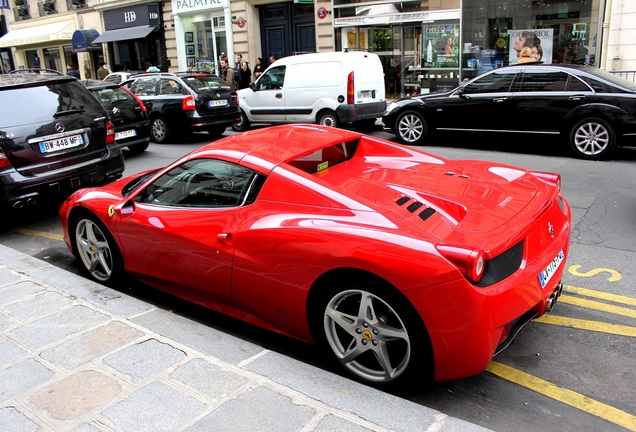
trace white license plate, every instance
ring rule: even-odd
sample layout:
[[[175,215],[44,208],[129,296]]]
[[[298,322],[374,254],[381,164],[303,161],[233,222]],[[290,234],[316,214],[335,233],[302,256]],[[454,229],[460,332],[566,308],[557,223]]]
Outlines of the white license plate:
[[[211,107],[226,106],[228,105],[228,101],[226,100],[210,100],[212,101],[208,101],[208,107]]]
[[[118,140],[122,139],[136,136],[136,130],[132,129],[134,130],[129,130],[125,131],[117,132],[115,136],[115,139]]]
[[[358,92],[358,98],[371,98],[372,96],[372,91],[362,91]]]
[[[564,253],[562,249],[557,255],[543,271],[538,275],[541,287],[542,289],[546,286],[553,276],[559,267],[561,263],[564,259]]]
[[[84,144],[81,134],[71,136],[48,141],[44,141],[39,143],[40,151],[43,153],[49,153],[80,146]]]

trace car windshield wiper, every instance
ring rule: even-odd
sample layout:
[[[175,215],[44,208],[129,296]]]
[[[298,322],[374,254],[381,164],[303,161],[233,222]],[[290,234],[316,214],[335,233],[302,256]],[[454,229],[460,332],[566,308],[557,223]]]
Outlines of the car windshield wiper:
[[[55,119],[56,118],[73,114],[82,113],[86,111],[82,108],[75,108],[73,109],[58,111],[54,114]]]

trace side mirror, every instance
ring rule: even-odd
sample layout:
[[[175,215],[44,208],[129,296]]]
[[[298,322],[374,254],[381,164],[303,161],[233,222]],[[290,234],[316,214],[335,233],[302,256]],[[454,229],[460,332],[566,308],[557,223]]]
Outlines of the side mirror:
[[[457,96],[463,99],[470,99],[470,96],[467,95],[464,87],[459,87],[456,92]]]
[[[249,88],[253,91],[255,92],[257,88],[256,89],[256,84],[252,82],[252,83],[249,84]]]

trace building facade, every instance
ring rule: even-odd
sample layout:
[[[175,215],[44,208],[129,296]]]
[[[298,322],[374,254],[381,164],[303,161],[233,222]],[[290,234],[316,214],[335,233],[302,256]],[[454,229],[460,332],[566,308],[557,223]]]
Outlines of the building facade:
[[[145,70],[150,64],[166,71],[178,71],[190,68],[218,73],[219,59],[226,54],[232,61],[238,52],[252,65],[259,56],[267,66],[270,56],[278,58],[299,53],[366,49],[379,55],[384,67],[387,96],[392,97],[436,91],[456,86],[460,81],[488,70],[517,62],[522,48],[529,47],[535,58],[546,63],[565,63],[588,64],[607,69],[636,69],[636,46],[631,35],[636,22],[636,3],[619,0],[563,0],[557,3],[538,0],[296,0],[292,1],[264,0],[0,0],[0,56],[4,70],[23,67],[45,67],[62,71],[68,63],[78,64],[83,77],[93,77],[100,61],[106,61],[111,69]]]

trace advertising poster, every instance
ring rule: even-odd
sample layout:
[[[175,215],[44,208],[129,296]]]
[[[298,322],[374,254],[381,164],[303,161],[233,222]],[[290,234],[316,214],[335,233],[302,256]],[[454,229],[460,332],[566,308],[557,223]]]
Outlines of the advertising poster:
[[[439,25],[423,26],[423,41],[422,50],[423,64],[425,67],[446,68],[455,68],[459,66],[459,25],[443,24]]]
[[[510,49],[509,56],[509,64],[516,64],[525,61],[540,61],[548,64],[552,64],[553,48],[553,29],[528,29],[526,30],[509,30],[509,45]],[[528,55],[531,60],[521,60],[523,54]],[[525,52],[523,48],[528,48]]]

